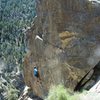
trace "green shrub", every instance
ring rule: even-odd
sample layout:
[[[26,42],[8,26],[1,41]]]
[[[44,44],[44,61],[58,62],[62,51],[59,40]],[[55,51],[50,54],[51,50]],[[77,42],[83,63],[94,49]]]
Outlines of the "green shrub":
[[[75,94],[73,94],[69,89],[65,89],[63,85],[59,85],[57,86],[52,86],[50,89],[48,96],[45,100],[78,100],[78,94],[77,93]]]
[[[68,89],[65,89],[63,85],[60,85],[56,86],[52,86],[49,91],[48,96],[45,100],[100,100],[100,94],[98,93],[92,92],[94,93],[85,90],[80,93],[75,92],[77,93],[74,92],[74,93]]]
[[[9,85],[7,89],[7,94],[6,99],[9,100],[18,100],[18,93],[19,91],[14,87],[15,86]]]

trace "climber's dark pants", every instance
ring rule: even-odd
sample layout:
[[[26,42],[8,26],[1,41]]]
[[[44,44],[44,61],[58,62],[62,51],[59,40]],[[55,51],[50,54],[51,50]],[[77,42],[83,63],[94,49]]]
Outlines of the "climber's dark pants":
[[[34,76],[37,78],[39,78],[39,73],[38,73]]]

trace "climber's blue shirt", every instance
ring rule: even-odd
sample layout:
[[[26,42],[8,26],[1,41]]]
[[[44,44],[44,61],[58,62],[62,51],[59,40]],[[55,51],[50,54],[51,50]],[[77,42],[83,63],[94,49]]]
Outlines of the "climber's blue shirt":
[[[38,77],[38,72],[37,68],[34,68],[34,76]]]

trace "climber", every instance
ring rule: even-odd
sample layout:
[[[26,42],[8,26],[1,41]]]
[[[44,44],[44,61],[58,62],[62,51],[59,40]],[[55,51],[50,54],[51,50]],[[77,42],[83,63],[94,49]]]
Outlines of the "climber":
[[[38,78],[39,76],[38,70],[36,66],[34,68],[34,76]]]
[[[41,80],[39,72],[37,67],[35,65],[34,67],[34,75],[36,78],[36,82],[39,82],[41,85]]]

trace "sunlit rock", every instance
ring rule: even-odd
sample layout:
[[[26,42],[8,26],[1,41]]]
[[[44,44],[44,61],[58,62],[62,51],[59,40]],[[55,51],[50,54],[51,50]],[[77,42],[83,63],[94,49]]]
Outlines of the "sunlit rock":
[[[33,93],[41,97],[46,96],[51,85],[55,85],[62,84],[66,87],[73,89],[77,83],[82,77],[86,72],[86,71],[90,69],[93,65],[89,63],[89,60],[100,43],[100,9],[98,6],[94,6],[90,1],[86,0],[42,0],[39,2],[37,2],[37,16],[35,19],[34,24],[26,34],[27,38],[27,42],[29,51],[26,56],[24,62],[24,78],[25,82],[33,91]],[[34,66],[38,66],[39,76],[40,81],[34,76],[33,72]],[[35,37],[41,33],[42,39],[37,39]],[[94,63],[98,63],[98,58],[97,60],[96,59]],[[42,40],[43,38],[43,42],[39,41],[37,40]]]

